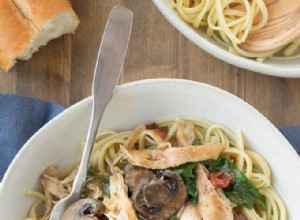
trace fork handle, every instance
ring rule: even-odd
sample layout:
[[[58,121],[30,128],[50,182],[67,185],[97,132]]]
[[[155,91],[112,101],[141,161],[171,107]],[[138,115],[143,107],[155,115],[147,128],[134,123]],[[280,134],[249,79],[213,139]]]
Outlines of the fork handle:
[[[86,144],[81,163],[79,167],[78,173],[75,179],[72,192],[81,192],[85,182],[87,169],[90,160],[90,156],[92,151],[96,134],[101,118],[106,107],[113,94],[119,79],[120,74],[124,61],[127,49],[132,26],[132,22],[133,16],[131,10],[121,7],[114,7],[111,12],[105,28],[104,34],[98,55],[95,69],[92,92],[93,102],[92,114]],[[79,198],[80,194],[76,196]]]
[[[86,144],[78,171],[73,184],[72,190],[69,196],[61,200],[56,204],[51,213],[50,220],[59,220],[66,208],[75,202],[80,199],[82,189],[86,180],[86,174],[92,150],[94,145],[94,141],[101,118],[107,105],[113,94],[119,78],[122,66],[124,62],[125,56],[127,49],[132,26],[133,14],[129,9],[117,6],[113,8],[109,16],[108,22],[107,22],[102,40],[97,58],[92,91],[92,111],[87,138]]]

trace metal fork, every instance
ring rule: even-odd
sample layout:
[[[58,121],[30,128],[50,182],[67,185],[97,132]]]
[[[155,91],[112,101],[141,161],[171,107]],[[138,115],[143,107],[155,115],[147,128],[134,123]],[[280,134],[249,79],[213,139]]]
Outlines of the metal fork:
[[[79,169],[74,181],[71,193],[65,198],[59,201],[54,207],[49,220],[60,220],[65,209],[75,202],[80,199],[82,189],[85,183],[87,170],[97,130],[104,111],[113,94],[119,78],[122,66],[124,62],[132,27],[133,14],[129,9],[118,6],[113,8],[109,16],[109,18],[105,28],[104,35],[99,50],[95,68],[92,92],[92,98],[93,102],[92,113],[88,132],[86,145],[83,154]]]

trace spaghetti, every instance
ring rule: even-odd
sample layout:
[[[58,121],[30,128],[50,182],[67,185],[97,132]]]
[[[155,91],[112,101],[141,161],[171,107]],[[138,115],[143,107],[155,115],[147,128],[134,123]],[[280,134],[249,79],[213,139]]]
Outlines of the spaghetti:
[[[251,0],[253,1],[245,0],[170,0],[172,5],[184,21],[190,24],[197,29],[202,27],[206,29],[206,34],[211,37],[221,45],[227,48],[230,52],[244,57],[255,58],[259,61],[264,61],[265,59],[282,60],[287,60],[299,58],[300,55],[294,55],[300,45],[300,40],[296,40],[285,47],[268,51],[258,52],[252,52],[244,50],[239,46],[245,42],[250,33],[263,29],[266,25],[268,21],[268,11],[266,5],[263,0]]]
[[[142,125],[136,128],[132,131],[122,132],[116,132],[112,130],[105,130],[98,132],[91,158],[91,165],[94,172],[103,175],[110,175],[117,174],[120,181],[124,184],[122,177],[126,172],[124,166],[129,163],[133,164],[137,163],[146,168],[142,159],[135,161],[134,152],[138,155],[153,151],[151,154],[155,160],[154,152],[158,152],[156,156],[161,159],[163,155],[161,152],[171,152],[166,156],[176,158],[169,158],[173,165],[185,157],[185,153],[191,148],[196,153],[195,149],[201,151],[201,145],[214,147],[222,146],[222,150],[220,157],[230,160],[234,165],[255,187],[261,195],[262,200],[266,208],[262,209],[258,204],[250,208],[243,205],[238,205],[231,201],[231,206],[235,212],[241,213],[249,220],[255,220],[259,219],[270,220],[287,220],[287,212],[284,203],[276,191],[272,186],[271,175],[271,170],[268,164],[263,157],[246,146],[244,142],[242,131],[234,132],[220,124],[216,124],[206,120],[195,118],[181,118],[179,119],[165,120],[149,126]],[[49,190],[42,193],[33,191],[28,191],[26,195],[32,196],[37,199],[28,212],[27,220],[42,219],[47,219],[52,208],[59,198],[49,194]],[[72,165],[67,167],[62,173],[60,177],[59,184],[66,184],[64,188],[69,192],[68,184],[73,180],[76,172],[76,168],[80,160],[78,157]],[[106,196],[104,192],[98,192],[97,197],[106,200]],[[181,213],[186,213],[182,210],[177,213],[177,218],[181,219]],[[180,156],[173,153],[180,149]],[[196,146],[191,147],[191,140]],[[50,175],[49,169],[45,174]],[[187,162],[196,162],[191,159]],[[151,166],[151,160],[147,165]]]

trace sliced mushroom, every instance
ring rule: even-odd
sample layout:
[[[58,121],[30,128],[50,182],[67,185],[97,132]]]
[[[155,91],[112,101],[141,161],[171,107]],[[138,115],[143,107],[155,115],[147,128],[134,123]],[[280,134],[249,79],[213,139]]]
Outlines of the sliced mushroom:
[[[82,199],[76,202],[69,207],[67,209],[63,214],[61,220],[87,220],[104,219],[108,219],[104,216],[101,215],[104,211],[104,207],[102,203],[100,201],[88,198],[86,199]]]
[[[165,220],[170,219],[171,216],[175,215],[184,204],[187,197],[185,186],[182,179],[177,173],[167,170],[157,172],[155,179],[143,178],[136,188],[134,190],[132,197],[133,202],[135,208],[138,213],[139,218],[145,220]]]
[[[125,177],[125,183],[127,184],[129,191],[129,192],[133,192],[133,191],[137,185],[141,182],[141,180],[146,178],[150,180],[155,178],[155,175],[153,171],[146,169],[138,167],[133,167],[127,171]]]

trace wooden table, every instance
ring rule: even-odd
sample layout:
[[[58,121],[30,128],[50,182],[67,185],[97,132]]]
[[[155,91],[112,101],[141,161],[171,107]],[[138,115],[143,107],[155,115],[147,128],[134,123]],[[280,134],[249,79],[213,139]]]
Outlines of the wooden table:
[[[300,79],[285,79],[266,76],[241,69],[225,63],[211,56],[200,49],[184,37],[168,23],[155,7],[151,0],[73,0],[73,6],[81,21],[79,28],[75,35],[68,35],[52,41],[35,54],[30,61],[19,61],[15,67],[8,73],[0,72],[0,92],[21,94],[59,103],[67,107],[90,95],[94,64],[99,44],[109,12],[114,5],[122,5],[134,10],[134,22],[132,35],[124,68],[123,83],[148,78],[160,78],[165,77],[189,79],[210,84],[226,90],[238,96],[255,107],[277,126],[288,125],[300,125]]]

